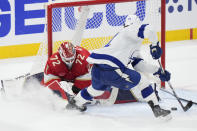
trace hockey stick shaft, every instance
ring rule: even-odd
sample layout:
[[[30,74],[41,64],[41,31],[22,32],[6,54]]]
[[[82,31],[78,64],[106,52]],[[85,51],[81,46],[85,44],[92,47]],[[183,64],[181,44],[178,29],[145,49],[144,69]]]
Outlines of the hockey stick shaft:
[[[174,94],[162,88],[160,90],[171,95],[175,97]],[[185,102],[189,102],[191,100],[189,100],[179,97],[179,99]],[[197,102],[193,102],[193,104],[197,105]]]
[[[183,105],[180,99],[177,95],[175,91],[170,82],[171,81],[167,81],[167,82],[173,93],[175,97],[184,111],[188,111],[186,110],[190,109],[191,105],[192,107],[193,102],[191,101],[188,102],[186,106],[183,106]],[[161,68],[163,73],[165,73],[160,61],[159,60],[158,58],[158,62],[160,66],[160,68]]]

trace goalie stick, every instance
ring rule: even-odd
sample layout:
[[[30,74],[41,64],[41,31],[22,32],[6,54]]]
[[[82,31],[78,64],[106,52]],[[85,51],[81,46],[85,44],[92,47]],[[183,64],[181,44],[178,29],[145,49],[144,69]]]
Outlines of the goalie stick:
[[[2,81],[9,81],[18,80],[31,76],[32,74],[31,75],[28,71],[28,73],[23,74],[19,76],[12,78],[1,80]]]
[[[197,105],[197,102],[193,102],[193,101],[189,100],[179,97],[179,99],[185,102],[190,102],[190,101],[194,104]],[[161,88],[160,90],[171,95],[175,97],[174,94],[169,91],[164,89],[165,88]]]
[[[9,78],[0,80],[1,81],[0,86],[0,92],[4,92],[5,94],[6,83],[9,82],[7,83],[16,81],[21,80],[22,80],[21,83],[22,81],[22,85],[24,88],[25,84],[27,84],[28,81],[34,78],[39,80],[40,79],[36,77],[39,76],[41,76],[43,72],[37,73],[33,73],[35,74],[28,72],[27,73],[11,78]]]
[[[193,104],[193,102],[192,101],[188,101],[188,102],[185,107],[184,105],[183,105],[180,99],[177,95],[175,91],[170,82],[171,81],[167,81],[168,84],[172,91],[174,96],[177,100],[182,108],[185,112],[190,109]],[[160,61],[159,60],[158,58],[158,62],[160,66],[160,68],[161,68],[163,73],[165,73]]]

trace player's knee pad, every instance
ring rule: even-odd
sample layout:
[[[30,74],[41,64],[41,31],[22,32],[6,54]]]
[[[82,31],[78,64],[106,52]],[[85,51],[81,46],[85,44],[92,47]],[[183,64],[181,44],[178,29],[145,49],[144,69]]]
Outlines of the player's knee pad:
[[[145,75],[141,73],[141,79],[139,83],[138,87],[141,92],[141,96],[143,100],[147,102],[151,100],[155,103],[153,104],[158,104],[158,101],[156,96],[154,92],[154,90],[150,82],[149,81],[149,80]]]
[[[91,86],[87,88],[87,92],[93,97],[96,97],[101,95],[105,92],[101,90],[97,90],[95,89]]]
[[[151,87],[149,87],[150,85],[150,83],[144,74],[140,73],[141,77],[140,81],[137,86],[136,86],[132,88],[131,89],[131,90],[134,94],[136,98],[140,101],[144,101],[144,99],[147,95],[148,97],[148,94],[151,94],[152,90],[151,92]]]

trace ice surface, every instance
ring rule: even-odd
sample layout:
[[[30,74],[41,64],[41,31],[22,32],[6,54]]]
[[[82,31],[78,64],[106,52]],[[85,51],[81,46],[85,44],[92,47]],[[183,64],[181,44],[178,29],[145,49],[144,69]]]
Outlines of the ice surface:
[[[197,106],[193,105],[189,111],[183,112],[175,98],[165,93],[159,92],[162,99],[160,105],[168,109],[172,107],[177,107],[178,111],[172,111],[172,115],[173,119],[171,121],[165,122],[159,120],[154,117],[150,108],[146,103],[135,103],[121,104],[110,106],[92,106],[84,113],[80,113],[76,111],[69,111],[64,109],[66,102],[53,95],[47,88],[41,87],[37,82],[33,82],[28,88],[24,89],[21,84],[22,79],[14,82],[14,87],[12,82],[5,83],[6,96],[1,96],[0,101],[0,131],[99,131],[103,130],[116,131],[129,131],[133,130],[140,131],[193,131],[197,131]],[[187,99],[191,99],[197,102],[197,82],[196,78],[197,70],[196,71],[197,63],[197,40],[185,41],[167,43],[166,50],[166,67],[171,72],[172,76],[171,82],[178,95]],[[0,79],[7,79],[15,77],[28,72],[32,66],[32,57],[25,58],[12,59],[4,60],[0,60]]]

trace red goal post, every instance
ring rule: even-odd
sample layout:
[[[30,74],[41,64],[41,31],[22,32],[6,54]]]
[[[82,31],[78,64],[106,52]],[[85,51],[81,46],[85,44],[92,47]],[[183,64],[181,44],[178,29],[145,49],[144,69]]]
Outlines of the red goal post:
[[[54,44],[53,23],[54,23],[53,21],[55,18],[55,14],[53,14],[53,10],[55,9],[62,8],[67,8],[85,6],[96,6],[108,4],[119,4],[135,2],[152,2],[153,4],[152,6],[160,6],[158,11],[160,14],[160,22],[159,24],[160,28],[158,32],[159,32],[159,34],[162,50],[163,48],[163,53],[161,59],[162,66],[163,66],[165,70],[165,31],[166,19],[165,10],[166,0],[95,0],[91,1],[79,1],[71,2],[53,3],[49,3],[47,6],[47,31],[48,49],[48,57],[50,57],[54,51]],[[160,2],[160,5],[154,4],[154,2]],[[165,87],[165,83],[162,83],[161,87]],[[65,39],[69,41],[73,38],[70,39]],[[146,12],[146,14],[147,16],[149,12]],[[85,30],[86,27],[82,28]],[[109,41],[111,37],[108,39],[107,40]],[[83,38],[81,38],[82,40],[80,41],[83,41]],[[128,15],[127,13],[124,15]],[[81,43],[82,45],[83,47],[83,43]],[[106,33],[106,30],[105,32],[102,33]],[[98,40],[94,40],[97,41],[98,43]],[[71,15],[73,13],[72,11]],[[89,28],[90,30],[92,29],[90,28]],[[124,10],[123,8],[122,10]],[[152,15],[151,13],[150,15]],[[74,17],[76,17],[75,15]],[[154,22],[153,24],[155,24]],[[57,41],[56,39],[55,41]],[[110,28],[111,30],[111,27]],[[69,34],[70,36],[70,33]],[[66,34],[65,35],[66,37]],[[92,41],[92,38],[91,39]],[[56,49],[57,51],[57,48]]]

